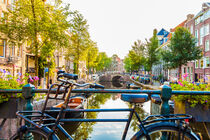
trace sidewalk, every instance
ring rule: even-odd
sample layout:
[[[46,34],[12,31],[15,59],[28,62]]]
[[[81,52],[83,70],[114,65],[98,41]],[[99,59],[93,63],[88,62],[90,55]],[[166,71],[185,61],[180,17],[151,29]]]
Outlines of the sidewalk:
[[[153,85],[146,85],[132,79],[130,79],[130,81],[137,85],[138,86],[139,86],[145,89],[156,90],[160,90],[160,84],[158,82],[154,82]]]

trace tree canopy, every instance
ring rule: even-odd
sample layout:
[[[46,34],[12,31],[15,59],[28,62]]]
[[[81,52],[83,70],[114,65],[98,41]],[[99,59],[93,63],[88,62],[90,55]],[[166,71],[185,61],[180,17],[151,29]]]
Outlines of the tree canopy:
[[[152,38],[150,38],[148,42],[146,39],[147,44],[146,42],[146,65],[145,63],[146,70],[151,71],[153,65],[158,63],[159,59],[159,48],[158,50],[159,44],[158,46],[157,30],[155,29],[153,30],[153,34]]]
[[[183,27],[180,27],[176,29],[171,39],[170,45],[169,46],[167,50],[163,50],[161,53],[164,61],[166,62],[166,67],[171,69],[174,68],[179,68],[179,78],[181,78],[181,66],[187,64],[188,61],[199,59],[202,57],[202,50],[198,47],[195,46],[196,42],[196,40],[187,29]]]
[[[38,75],[38,56],[41,55],[48,56],[52,56],[55,48],[60,47],[68,46],[69,42],[69,35],[65,32],[70,26],[68,18],[71,13],[69,10],[69,6],[65,7],[61,7],[61,1],[55,2],[55,5],[51,5],[48,3],[46,3],[42,0],[17,0],[12,7],[12,9],[8,9],[4,14],[5,15],[1,22],[0,26],[0,30],[5,36],[8,40],[8,45],[14,45],[19,46],[25,43],[28,47],[28,50],[35,55],[35,75]],[[42,51],[42,49],[49,50],[47,51]],[[45,52],[45,54],[41,54],[41,52]]]

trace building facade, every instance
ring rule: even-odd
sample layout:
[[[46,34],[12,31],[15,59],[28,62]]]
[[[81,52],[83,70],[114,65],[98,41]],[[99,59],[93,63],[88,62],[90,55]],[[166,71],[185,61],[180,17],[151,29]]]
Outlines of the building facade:
[[[194,62],[195,72],[194,80],[197,81],[200,79],[202,79],[205,81],[209,81],[210,77],[210,48],[209,44],[210,38],[210,32],[209,28],[210,20],[210,3],[203,3],[202,8],[202,9],[194,18],[194,24],[195,25],[191,24],[190,28],[194,34],[197,40],[197,42],[196,46],[201,47],[203,51],[203,58]],[[189,28],[189,25],[188,26]]]
[[[13,46],[9,45],[8,39],[2,34],[0,32],[0,66],[1,72],[5,72],[13,76],[17,76],[18,73],[25,73],[26,69],[26,62],[25,64],[26,57],[25,53],[26,54],[25,50],[23,46]],[[0,10],[1,18],[5,17],[3,11],[7,11],[7,10],[13,2],[12,0],[1,0],[0,3]]]

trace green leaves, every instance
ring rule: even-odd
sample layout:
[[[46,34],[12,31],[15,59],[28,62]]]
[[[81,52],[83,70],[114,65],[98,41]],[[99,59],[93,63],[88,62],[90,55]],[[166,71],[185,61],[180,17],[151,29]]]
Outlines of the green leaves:
[[[210,96],[206,95],[179,95],[177,96],[173,96],[173,100],[174,98],[176,101],[189,102],[193,108],[195,106],[198,104],[202,104],[205,105],[210,106]],[[190,83],[186,81],[179,81],[183,84],[182,85],[178,84],[172,84],[171,86],[172,90],[178,90],[195,91],[210,91],[210,85],[206,84],[201,84],[197,85],[192,83]]]
[[[146,46],[146,65],[145,65],[148,71],[151,71],[152,67],[152,65],[157,64],[159,61],[159,48],[158,50],[159,45],[158,44],[157,31],[155,28],[153,32],[153,37],[149,39],[151,40],[147,41]]]
[[[8,44],[17,46],[25,43],[30,49],[30,53],[35,54],[35,64],[36,76],[38,72],[38,58],[41,54],[46,57],[52,55],[55,49],[69,46],[69,35],[65,32],[70,28],[70,24],[68,20],[71,13],[68,6],[63,8],[61,5],[61,1],[56,3],[56,5],[52,5],[49,3],[44,3],[43,0],[19,0],[14,3],[13,10],[8,10],[8,12],[5,12],[5,17],[2,21],[0,25],[1,32],[3,33],[8,40]],[[2,22],[6,20],[8,22]],[[47,49],[49,51],[44,51]]]
[[[202,56],[200,47],[196,47],[195,44],[195,39],[187,29],[183,27],[180,27],[179,29],[178,27],[171,39],[171,42],[167,50],[162,51],[161,54],[163,59],[166,63],[167,68],[175,68],[180,67],[183,65],[187,64],[188,61],[197,60],[195,59],[200,59]]]

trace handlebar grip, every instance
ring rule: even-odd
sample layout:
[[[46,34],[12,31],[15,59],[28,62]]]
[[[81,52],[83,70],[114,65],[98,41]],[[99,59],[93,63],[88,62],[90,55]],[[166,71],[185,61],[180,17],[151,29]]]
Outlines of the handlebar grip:
[[[92,84],[91,83],[90,88],[97,88],[104,89],[104,86],[102,85],[96,84]]]
[[[66,78],[76,80],[78,79],[78,75],[75,74],[63,73],[63,76]]]
[[[66,72],[63,70],[58,70],[57,74],[64,73]]]

